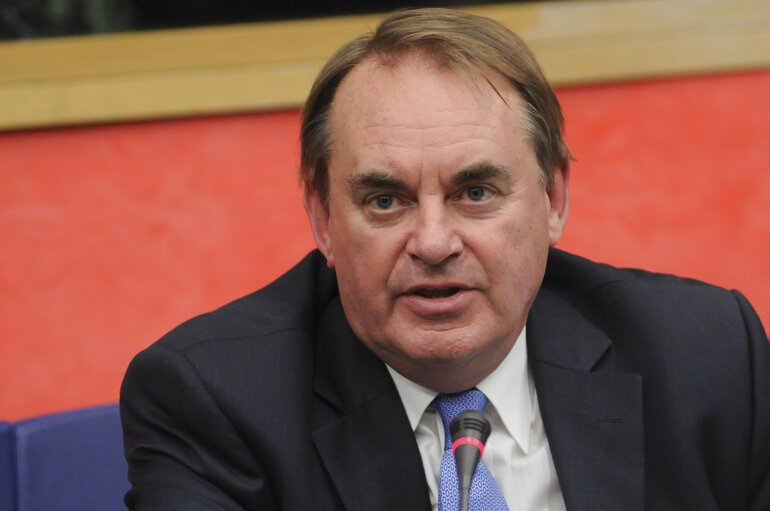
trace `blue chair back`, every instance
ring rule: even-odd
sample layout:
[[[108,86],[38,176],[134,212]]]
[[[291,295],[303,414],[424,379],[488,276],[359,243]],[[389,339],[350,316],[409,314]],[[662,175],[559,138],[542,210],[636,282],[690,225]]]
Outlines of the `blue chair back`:
[[[127,480],[127,465],[123,453],[122,432],[117,404],[82,409],[25,420],[12,425],[15,441],[17,511],[101,511],[124,510],[123,496],[130,486]]]
[[[11,426],[6,422],[0,422],[0,511],[14,511],[16,508],[16,486],[15,463],[13,444],[13,435]]]

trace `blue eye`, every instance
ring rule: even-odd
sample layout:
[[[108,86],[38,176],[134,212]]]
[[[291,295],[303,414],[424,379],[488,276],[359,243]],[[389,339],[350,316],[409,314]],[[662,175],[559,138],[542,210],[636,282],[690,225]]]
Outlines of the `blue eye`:
[[[468,188],[465,192],[466,197],[473,202],[477,202],[485,199],[487,195],[487,191],[484,187],[480,186],[476,186]]]
[[[376,207],[380,209],[387,209],[391,208],[394,204],[395,200],[393,196],[386,194],[382,194],[384,195],[379,195],[374,198],[373,202]]]

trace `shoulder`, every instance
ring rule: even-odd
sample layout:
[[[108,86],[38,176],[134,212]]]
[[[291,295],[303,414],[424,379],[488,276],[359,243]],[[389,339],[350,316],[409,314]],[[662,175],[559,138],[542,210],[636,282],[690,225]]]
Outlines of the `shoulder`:
[[[337,295],[336,281],[333,272],[327,269],[322,255],[315,249],[290,270],[262,289],[233,301],[215,310],[187,320],[162,337],[156,345],[175,350],[190,350],[201,344],[217,341],[231,341],[288,335],[311,331],[320,313]]]
[[[550,253],[543,288],[547,292],[556,294],[569,302],[587,307],[596,306],[602,311],[624,309],[635,311],[658,311],[664,315],[678,315],[682,319],[700,311],[711,311],[715,308],[728,313],[738,313],[745,300],[738,292],[732,291],[697,280],[673,275],[628,268],[618,268],[607,264],[599,263],[553,248]]]
[[[766,375],[770,359],[767,338],[758,316],[746,299],[738,292],[691,279],[633,269],[625,269],[597,263],[554,249],[550,254],[547,274],[537,300],[540,323],[588,324],[611,342],[614,359],[625,370],[655,375],[655,379],[680,380],[699,382],[709,378],[715,381],[733,381],[737,386],[745,382],[744,377],[756,371]],[[573,329],[565,327],[561,332],[568,332]]]
[[[680,288],[697,288],[701,289],[708,287],[719,289],[714,286],[698,280],[662,273],[658,273],[632,268],[620,268],[608,264],[596,262],[564,251],[552,248],[549,253],[548,263],[544,285],[566,293],[584,290],[589,290],[616,284],[629,284],[643,286],[658,286]]]
[[[188,320],[136,355],[127,368],[121,389],[121,401],[126,417],[157,405],[183,424],[197,415],[203,424],[217,423],[222,413],[229,421],[259,424],[273,416],[265,410],[274,410],[276,396],[292,392],[301,392],[305,395],[312,385],[315,342],[314,325],[337,296],[334,274],[326,268],[323,256],[315,250],[281,277],[261,290],[234,301],[216,310]],[[242,418],[256,410],[263,412],[257,417]]]
[[[322,255],[314,250],[293,268],[268,286],[217,309],[184,322],[135,356],[128,367],[123,381],[122,396],[168,394],[164,399],[175,399],[194,388],[196,395],[209,394],[220,404],[240,398],[244,388],[261,388],[263,399],[267,402],[288,383],[286,375],[292,375],[297,386],[309,386],[315,347],[315,325],[327,307],[336,300],[337,290],[333,272],[327,269]]]
[[[716,362],[727,353],[745,359],[752,344],[765,351],[767,338],[759,319],[752,307],[738,291],[726,289],[697,280],[633,269],[618,268],[598,263],[557,250],[551,250],[548,267],[539,299],[543,303],[558,303],[587,320],[611,339],[615,347],[637,353],[638,357],[653,356],[656,352],[687,358],[696,353],[709,353]]]

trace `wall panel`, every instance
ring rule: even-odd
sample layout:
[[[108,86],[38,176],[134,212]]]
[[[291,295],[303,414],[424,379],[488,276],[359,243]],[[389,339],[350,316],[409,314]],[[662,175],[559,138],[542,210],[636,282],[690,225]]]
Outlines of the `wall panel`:
[[[279,112],[5,133],[0,139],[0,418],[11,419],[116,400],[123,372],[131,357],[180,321],[262,286],[287,268],[313,246],[296,182],[298,111]],[[606,262],[681,274],[744,290],[767,325],[770,321],[769,266],[770,145],[770,70],[558,88],[567,120],[567,138],[576,157],[572,182],[573,205],[563,247]]]

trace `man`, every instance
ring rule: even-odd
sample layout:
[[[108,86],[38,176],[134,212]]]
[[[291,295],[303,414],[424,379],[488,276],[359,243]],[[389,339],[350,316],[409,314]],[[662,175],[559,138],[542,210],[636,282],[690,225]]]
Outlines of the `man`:
[[[453,509],[454,467],[447,449],[447,410],[471,397],[493,428],[471,490],[471,509],[770,510],[770,355],[762,325],[741,295],[685,279],[607,267],[553,249],[568,219],[570,154],[562,139],[562,118],[557,100],[529,51],[516,36],[491,20],[440,9],[402,11],[387,18],[374,35],[353,40],[332,57],[316,81],[303,113],[302,166],[306,208],[319,249],[266,289],[183,324],[134,359],[124,380],[121,407],[132,488],[125,499],[132,510]]]

